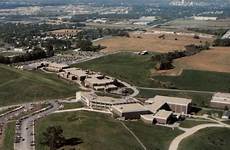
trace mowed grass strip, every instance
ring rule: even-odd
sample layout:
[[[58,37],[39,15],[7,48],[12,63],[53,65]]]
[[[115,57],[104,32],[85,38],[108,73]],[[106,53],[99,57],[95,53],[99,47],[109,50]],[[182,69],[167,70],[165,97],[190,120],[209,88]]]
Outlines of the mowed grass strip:
[[[147,125],[140,121],[131,121],[129,122],[125,122],[125,123],[129,128],[129,129],[133,131],[138,138],[139,136],[139,138],[146,147],[149,150],[168,150],[168,148],[172,140],[178,135],[183,133],[184,132],[177,129],[174,129],[174,130],[170,128],[153,125]]]
[[[212,123],[214,123],[208,120],[186,120],[188,119],[185,120],[180,123],[180,127],[187,128],[191,128],[198,125],[203,124]]]
[[[9,124],[8,122],[6,126],[3,135],[4,133],[3,138],[4,136],[3,141],[3,142],[1,146],[0,145],[0,150],[14,150],[14,143],[15,127],[16,126],[15,122],[10,122]]]
[[[230,144],[230,129],[228,128],[205,128],[207,129],[203,129],[194,134],[183,140],[181,144],[179,145],[179,149],[177,150],[229,150]]]
[[[62,98],[69,97],[75,95],[75,93],[79,88],[75,85],[71,84],[66,81],[60,79],[54,74],[47,74],[42,72],[36,71],[24,71],[15,69],[4,65],[0,65],[0,106],[7,105],[15,104],[19,103],[35,101],[51,99]]]
[[[52,126],[60,125],[64,131],[64,136],[67,138],[73,138],[77,137],[82,139],[83,143],[77,146],[78,149],[85,150],[115,150],[142,149],[142,148],[132,135],[122,126],[120,122],[115,120],[110,116],[104,114],[82,111],[74,112],[55,114],[49,116],[43,119],[38,121],[36,125],[36,150],[48,150],[48,147],[39,143],[42,141],[42,134],[46,129],[47,127]]]
[[[154,66],[155,62],[151,61],[150,59],[152,55],[148,55],[142,56],[132,53],[119,53],[110,55],[96,59],[78,64],[74,65],[76,67],[102,72],[106,74],[117,78],[138,86],[153,86],[154,82],[150,79],[151,75],[151,71],[150,71]]]

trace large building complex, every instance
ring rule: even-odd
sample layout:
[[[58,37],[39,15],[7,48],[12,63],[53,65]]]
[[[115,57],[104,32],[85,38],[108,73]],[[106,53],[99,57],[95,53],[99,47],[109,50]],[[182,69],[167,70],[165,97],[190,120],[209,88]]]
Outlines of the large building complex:
[[[151,114],[151,113],[147,108],[142,105],[138,103],[133,103],[135,104],[128,104],[116,105],[111,107],[112,111],[113,112],[120,117],[123,117],[125,119],[140,119],[141,115],[147,114]]]
[[[118,105],[129,104],[133,104],[139,102],[135,99],[131,98],[129,99],[115,98],[104,96],[98,96],[94,93],[90,92],[77,92],[76,94],[76,98],[77,100],[81,100],[85,105],[91,108],[102,109],[111,109],[112,106]]]
[[[190,99],[174,97],[162,96],[161,96],[158,95],[153,98],[151,98],[146,101],[145,100],[146,106],[152,111],[150,112],[156,113],[158,110],[163,109],[169,110],[175,112],[173,113],[187,114],[189,113],[192,100]]]
[[[66,78],[64,79],[71,80],[76,80],[82,83],[85,87],[93,89],[97,91],[111,91],[116,90],[119,88],[115,85],[117,80],[114,79],[114,78],[107,76],[104,75],[100,73],[86,70],[84,70],[77,68],[69,68],[67,69],[63,69],[62,72],[58,73],[59,77]]]
[[[219,108],[223,109],[228,108],[230,108],[230,93],[221,93],[217,92],[219,93],[215,93],[212,98],[210,104],[211,107]]]

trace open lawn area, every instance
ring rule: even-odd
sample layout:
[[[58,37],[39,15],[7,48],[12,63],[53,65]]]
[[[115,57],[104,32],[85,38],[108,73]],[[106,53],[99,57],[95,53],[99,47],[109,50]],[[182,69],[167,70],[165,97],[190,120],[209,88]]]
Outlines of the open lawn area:
[[[230,142],[230,129],[226,128],[205,128],[207,129],[203,129],[183,140],[181,144],[179,146],[179,150],[229,150],[230,145],[229,140]]]
[[[157,126],[151,125],[147,125],[140,121],[131,121],[129,122],[125,122],[125,123],[129,128],[131,130],[135,133],[146,147],[147,149],[152,150],[168,150],[169,145],[171,142],[177,135],[182,134],[182,131],[181,131],[177,129],[173,130],[170,128]]]
[[[3,135],[4,133],[4,137],[2,145],[0,145],[0,150],[14,150],[14,142],[15,126],[15,122],[11,122],[6,125]]]
[[[176,97],[187,98],[192,99],[192,102],[194,106],[205,107],[209,106],[210,101],[212,96],[212,94],[203,93],[199,93],[183,92],[167,91],[147,90],[149,89],[138,89],[140,92],[138,96],[140,98],[146,98],[144,99],[155,97],[156,95],[171,96]]]
[[[72,109],[84,107],[84,104],[81,102],[78,102],[74,103],[62,103],[64,107],[63,106],[63,110],[70,109]]]
[[[43,100],[50,99],[63,98],[67,97],[74,96],[76,91],[79,89],[76,85],[71,84],[65,81],[58,78],[57,75],[53,74],[47,74],[42,72],[34,71],[24,71],[15,69],[11,67],[9,67],[5,65],[0,65],[0,106],[7,105],[16,104],[26,102]]]
[[[99,71],[106,74],[128,82],[134,85],[145,86],[153,86],[154,82],[150,79],[151,72],[150,71],[153,67],[155,63],[150,60],[151,56],[151,55],[142,56],[132,53],[116,53],[118,54],[114,54],[96,59],[86,62],[74,65],[74,66],[79,67],[86,69],[90,69],[95,71]]]
[[[48,150],[49,148],[44,146],[40,144],[42,137],[42,132],[49,126],[60,125],[64,131],[64,136],[67,138],[80,138],[83,140],[83,144],[78,145],[78,149],[85,150],[117,150],[138,149],[142,149],[142,148],[131,134],[124,128],[120,122],[115,120],[110,116],[98,113],[82,111],[80,112],[75,112],[56,114],[51,115],[39,121],[36,125],[36,150]]]
[[[185,120],[180,123],[180,127],[187,128],[191,128],[198,125],[203,124],[212,123],[214,123],[208,120],[203,119],[197,120],[189,120],[187,119]]]

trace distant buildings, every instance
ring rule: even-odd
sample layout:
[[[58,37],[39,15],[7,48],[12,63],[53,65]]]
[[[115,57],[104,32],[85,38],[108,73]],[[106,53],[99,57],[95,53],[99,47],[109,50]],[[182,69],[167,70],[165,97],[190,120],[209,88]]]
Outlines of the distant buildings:
[[[213,17],[199,16],[193,16],[193,19],[196,20],[206,21],[210,20],[214,21],[217,20],[217,17]]]
[[[217,92],[219,93],[215,93],[212,97],[210,104],[210,106],[215,108],[226,109],[224,108],[229,109],[230,107],[230,93],[223,93]]]

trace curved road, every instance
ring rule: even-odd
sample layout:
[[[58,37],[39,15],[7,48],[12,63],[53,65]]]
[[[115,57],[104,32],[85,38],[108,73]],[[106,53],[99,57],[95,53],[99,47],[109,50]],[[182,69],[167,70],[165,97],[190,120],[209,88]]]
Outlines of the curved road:
[[[227,127],[227,126],[219,124],[203,124],[196,126],[186,130],[185,133],[184,133],[180,135],[175,138],[174,139],[171,143],[169,147],[169,150],[177,150],[179,145],[183,139],[187,138],[188,137],[198,131],[205,128],[212,127]]]

